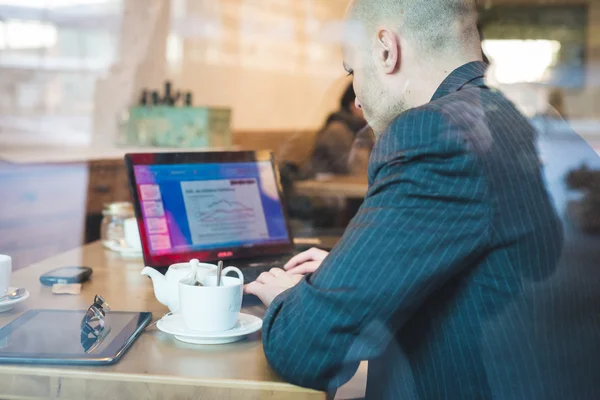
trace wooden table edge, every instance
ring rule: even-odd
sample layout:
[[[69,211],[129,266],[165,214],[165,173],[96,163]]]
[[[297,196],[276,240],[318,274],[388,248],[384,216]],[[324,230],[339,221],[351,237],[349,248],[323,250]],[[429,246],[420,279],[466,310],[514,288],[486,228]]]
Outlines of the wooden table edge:
[[[42,376],[60,378],[72,378],[96,380],[160,384],[183,385],[208,387],[223,388],[251,389],[258,390],[273,390],[293,392],[301,392],[318,394],[323,392],[294,385],[289,383],[281,382],[261,382],[248,380],[228,379],[218,379],[210,378],[202,379],[173,376],[166,376],[142,374],[106,373],[101,371],[100,369],[96,371],[88,369],[81,371],[66,369],[64,367],[54,368],[46,366],[12,365],[0,365],[0,375],[13,375]]]

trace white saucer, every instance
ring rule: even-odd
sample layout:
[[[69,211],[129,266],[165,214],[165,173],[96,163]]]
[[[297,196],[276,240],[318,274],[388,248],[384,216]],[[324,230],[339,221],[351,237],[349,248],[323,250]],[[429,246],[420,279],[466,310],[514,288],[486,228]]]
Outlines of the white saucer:
[[[262,320],[256,316],[240,313],[236,325],[231,330],[216,332],[209,332],[193,331],[186,328],[183,322],[182,315],[178,314],[170,315],[162,318],[157,324],[157,328],[163,332],[174,335],[177,340],[188,343],[197,344],[222,344],[235,342],[243,339],[248,335],[261,329],[262,325]]]
[[[0,301],[0,313],[5,312],[11,310],[14,306],[16,304],[23,301],[29,297],[30,293],[26,290],[24,295],[21,297],[17,299],[11,300],[8,299]],[[13,287],[9,287],[7,293],[18,288]]]
[[[142,258],[143,254],[141,250],[132,248],[124,248],[117,250],[117,251],[121,257],[128,258]]]
[[[115,245],[111,243],[107,243],[106,242],[105,247],[117,253],[121,256],[127,258],[138,258],[143,256],[142,251],[141,249],[138,249],[130,247],[120,247]]]

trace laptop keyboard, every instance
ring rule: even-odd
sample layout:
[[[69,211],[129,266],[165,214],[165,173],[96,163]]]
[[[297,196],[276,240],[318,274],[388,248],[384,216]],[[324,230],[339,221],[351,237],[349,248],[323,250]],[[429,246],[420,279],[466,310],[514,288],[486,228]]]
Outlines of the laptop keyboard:
[[[243,272],[244,276],[244,283],[249,283],[255,281],[260,274],[268,271],[273,268],[282,268],[284,264],[288,261],[291,255],[287,255],[287,256],[270,260],[258,262],[253,262],[243,261],[233,262],[230,264],[239,268]]]
[[[242,271],[244,275],[244,282],[245,284],[250,283],[256,280],[261,273],[269,271],[269,270],[274,267],[265,266],[262,266],[258,267],[252,267],[240,268]]]

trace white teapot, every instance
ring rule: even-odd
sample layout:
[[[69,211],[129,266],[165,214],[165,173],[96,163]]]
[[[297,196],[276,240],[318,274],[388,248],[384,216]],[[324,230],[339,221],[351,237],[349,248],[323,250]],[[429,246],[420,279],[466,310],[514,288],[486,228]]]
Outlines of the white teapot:
[[[159,302],[168,307],[171,312],[176,312],[179,308],[179,282],[183,279],[190,278],[195,275],[197,281],[201,282],[210,274],[216,274],[217,266],[212,264],[200,263],[196,258],[187,263],[179,263],[171,265],[164,276],[156,269],[149,267],[145,267],[140,274],[148,276],[152,279],[153,283],[155,296]]]

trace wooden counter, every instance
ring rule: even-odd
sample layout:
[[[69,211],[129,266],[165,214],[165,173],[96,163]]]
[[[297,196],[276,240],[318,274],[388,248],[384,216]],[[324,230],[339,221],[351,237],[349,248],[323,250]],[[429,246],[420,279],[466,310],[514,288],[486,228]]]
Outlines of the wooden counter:
[[[81,162],[123,160],[126,153],[150,153],[165,152],[202,151],[225,151],[240,150],[235,146],[224,148],[175,148],[153,147],[96,147],[91,146],[48,146],[44,147],[26,146],[5,146],[0,151],[0,160],[16,164],[37,164],[70,163]]]
[[[352,199],[364,199],[368,189],[367,176],[331,176],[325,178],[312,180],[298,181],[294,183],[294,191],[296,195],[311,197],[336,197]]]
[[[37,398],[76,399],[155,399],[190,398],[199,399],[326,399],[326,394],[284,383],[270,368],[264,355],[259,333],[253,334],[245,341],[223,345],[204,346],[185,344],[157,330],[154,326],[140,336],[130,349],[116,365],[103,367],[61,367],[0,365],[0,398],[32,399]],[[97,242],[48,259],[14,273],[11,286],[27,287],[31,294],[30,298],[16,306],[12,311],[0,314],[1,327],[28,309],[86,309],[93,301],[94,294],[101,294],[114,310],[135,311],[152,311],[155,318],[159,318],[169,310],[156,301],[150,279],[140,274],[143,264],[141,260],[124,260],[105,249]],[[81,295],[53,295],[50,288],[39,284],[39,276],[53,268],[71,265],[83,265],[92,267],[94,272],[90,281],[84,284]],[[264,306],[244,303],[244,312],[260,316],[264,315]]]

